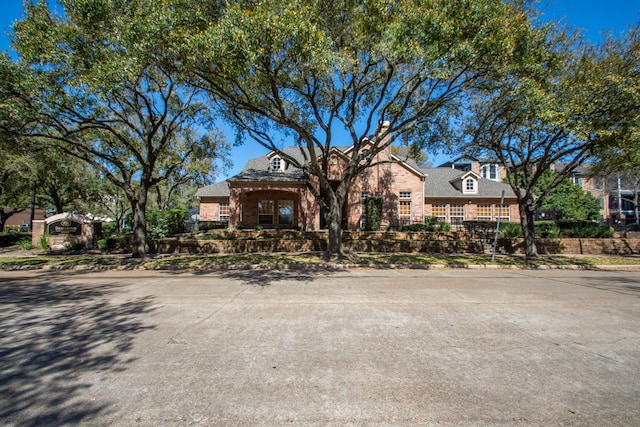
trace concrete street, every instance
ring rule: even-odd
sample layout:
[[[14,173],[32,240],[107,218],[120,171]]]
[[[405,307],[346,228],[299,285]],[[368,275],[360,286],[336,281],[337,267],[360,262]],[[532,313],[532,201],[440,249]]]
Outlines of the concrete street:
[[[299,269],[228,271],[206,273],[134,271],[83,272],[73,271],[0,272],[0,424],[6,426],[76,425],[96,426],[289,425],[447,425],[640,426],[640,274],[636,271],[524,270],[387,270],[365,269],[319,271]]]

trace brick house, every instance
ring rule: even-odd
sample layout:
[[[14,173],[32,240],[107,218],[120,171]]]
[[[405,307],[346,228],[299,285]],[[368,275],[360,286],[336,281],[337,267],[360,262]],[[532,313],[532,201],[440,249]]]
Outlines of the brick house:
[[[397,226],[401,224],[423,223],[425,216],[435,216],[441,221],[456,225],[466,220],[495,220],[498,216],[504,221],[519,221],[519,212],[515,195],[509,186],[500,181],[500,170],[472,164],[468,170],[450,165],[434,168],[420,168],[411,161],[404,161],[394,155],[388,149],[377,155],[373,165],[352,181],[343,210],[343,228],[351,230],[361,229],[365,218],[365,199],[370,196],[379,196],[383,198],[382,226]],[[252,228],[259,225],[265,228],[297,228],[305,230],[317,230],[325,228],[319,205],[305,184],[303,174],[275,152],[250,159],[240,173],[222,182],[200,188],[196,194],[200,201],[200,222],[216,221],[227,222],[230,228],[241,227]],[[351,147],[335,147],[330,151],[328,177],[337,184],[341,178],[341,171],[352,153]],[[297,146],[283,150],[286,155],[301,161],[302,156]],[[501,211],[499,203],[504,190],[504,200]]]
[[[573,184],[577,185],[600,201],[600,213],[603,223],[611,225],[627,225],[637,223],[634,207],[634,202],[635,194],[638,189],[640,181],[639,177],[627,174],[623,171],[619,174],[611,174],[607,176],[594,176],[589,164],[584,164],[575,168],[571,173],[569,178]],[[562,163],[557,163],[552,166],[552,170],[561,170],[566,166]]]
[[[5,229],[0,231],[14,230],[26,227],[30,228],[31,226],[30,222],[31,208],[25,208],[10,216],[6,221],[4,225]],[[34,209],[34,220],[43,220],[46,215],[45,209]],[[5,208],[5,210],[13,210],[10,208]]]

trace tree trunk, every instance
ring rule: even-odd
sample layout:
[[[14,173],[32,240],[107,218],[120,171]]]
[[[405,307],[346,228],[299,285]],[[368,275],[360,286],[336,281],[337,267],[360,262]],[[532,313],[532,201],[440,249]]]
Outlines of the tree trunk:
[[[342,246],[342,231],[341,227],[342,219],[342,206],[338,203],[332,203],[329,211],[325,214],[325,218],[328,229],[328,238],[326,256],[327,260],[333,257],[343,257]]]
[[[7,215],[3,208],[0,208],[0,232],[4,232],[4,229],[6,221],[9,217],[11,215]]]
[[[137,258],[144,258],[146,255],[146,220],[145,216],[146,208],[146,198],[147,194],[146,190],[141,188],[138,195],[138,200],[131,200],[133,215],[133,240],[132,257]]]
[[[531,199],[525,199],[520,201],[519,205],[520,211],[521,223],[524,235],[525,251],[526,257],[530,258],[537,257],[538,253],[535,238],[535,226],[534,222],[535,216],[535,206]]]

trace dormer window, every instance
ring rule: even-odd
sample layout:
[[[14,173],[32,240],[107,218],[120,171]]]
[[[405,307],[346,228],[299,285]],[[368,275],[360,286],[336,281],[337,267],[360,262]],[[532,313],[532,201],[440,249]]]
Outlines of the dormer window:
[[[473,179],[469,178],[468,178],[465,183],[465,189],[467,192],[474,191],[475,189],[475,182]]]
[[[479,178],[481,176],[471,171],[457,177],[450,181],[453,187],[464,194],[478,194]]]
[[[463,193],[467,194],[471,193],[473,194],[477,193],[477,182],[474,178],[470,177],[468,177],[464,179],[463,184]]]
[[[281,158],[279,157],[274,157],[271,162],[272,170],[282,170],[283,168],[283,162]]]

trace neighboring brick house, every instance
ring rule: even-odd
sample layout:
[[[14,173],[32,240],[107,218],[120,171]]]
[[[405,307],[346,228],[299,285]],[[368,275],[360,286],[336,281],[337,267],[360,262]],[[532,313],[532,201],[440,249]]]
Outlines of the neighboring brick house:
[[[450,167],[423,169],[427,176],[425,183],[425,215],[438,217],[442,221],[457,225],[468,220],[480,220],[493,221],[500,217],[500,221],[519,221],[519,210],[516,197],[511,187],[507,184],[484,178],[473,171],[464,172]],[[504,198],[501,205],[501,197],[504,190]]]
[[[10,216],[6,221],[4,225],[6,229],[14,229],[22,227],[31,227],[30,221],[31,209],[29,208],[25,208],[20,211]],[[46,217],[46,213],[44,209],[34,209],[34,220],[42,220]],[[5,208],[6,211],[13,210],[10,208]]]
[[[436,216],[442,221],[455,225],[467,220],[495,220],[499,215],[502,220],[518,221],[519,213],[515,195],[509,186],[500,182],[496,178],[490,179],[481,177],[482,169],[466,171],[450,167],[420,168],[410,161],[403,161],[386,150],[378,155],[373,165],[352,181],[343,212],[343,229],[356,230],[362,228],[365,213],[364,202],[368,196],[380,196],[383,200],[382,226],[397,226],[401,224],[423,223],[425,216]],[[241,226],[251,228],[260,225],[266,228],[298,228],[306,230],[316,230],[325,228],[319,205],[312,194],[307,188],[301,171],[292,166],[274,151],[266,155],[250,159],[240,173],[222,182],[200,188],[196,194],[200,201],[200,221],[227,221],[230,228]],[[337,184],[342,177],[341,173],[351,154],[351,147],[336,147],[330,152],[328,178]],[[283,150],[285,154],[301,161],[301,154],[297,146]],[[500,204],[503,190],[505,199],[501,211]]]

